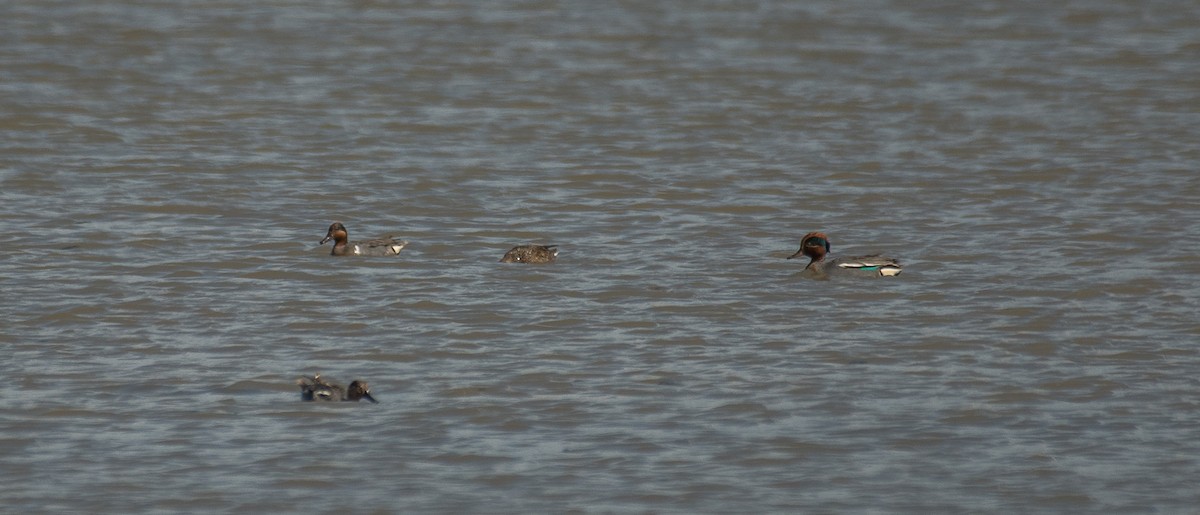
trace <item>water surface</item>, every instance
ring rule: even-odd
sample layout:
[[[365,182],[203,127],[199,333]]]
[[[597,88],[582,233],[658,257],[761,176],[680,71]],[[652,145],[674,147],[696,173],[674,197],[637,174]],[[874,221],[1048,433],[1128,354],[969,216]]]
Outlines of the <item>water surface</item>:
[[[1066,3],[742,2],[80,1],[11,1],[0,6],[0,214],[9,230],[0,275],[5,407],[0,412],[3,505],[22,511],[489,512],[1189,513],[1199,504],[1200,350],[1200,209],[1200,7],[1192,3],[1103,1]],[[907,266],[899,278],[811,280],[788,255],[815,229],[830,234],[834,253],[887,252]],[[354,239],[393,233],[412,242],[397,259],[338,259],[316,244],[334,219],[346,223]],[[316,371],[341,380],[368,379],[380,405],[300,403],[295,378]],[[547,267],[497,264],[508,247],[527,242],[559,244],[560,259]]]

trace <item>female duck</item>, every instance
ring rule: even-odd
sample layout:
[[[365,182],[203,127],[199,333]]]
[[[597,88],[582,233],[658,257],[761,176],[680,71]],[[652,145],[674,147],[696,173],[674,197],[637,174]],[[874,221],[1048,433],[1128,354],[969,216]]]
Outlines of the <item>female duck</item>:
[[[348,401],[355,402],[365,399],[372,403],[377,403],[369,391],[369,386],[365,381],[355,380],[350,383],[348,389],[344,389],[341,385],[326,381],[318,374],[311,377],[303,377],[297,380],[297,384],[300,388],[302,393],[302,401]]]
[[[901,274],[902,266],[896,259],[882,256],[878,254],[862,256],[836,258],[827,261],[826,257],[831,248],[828,237],[822,232],[812,232],[805,235],[802,240],[801,247],[796,253],[786,259],[791,259],[802,256],[810,257],[810,261],[804,270],[812,269],[817,276],[826,276],[829,271],[852,271],[860,273],[868,273],[878,276],[895,276]]]
[[[535,245],[530,244],[516,246],[507,252],[500,261],[503,263],[532,263],[541,264],[554,262],[558,253],[557,245]]]
[[[386,256],[397,255],[409,242],[396,240],[390,235],[380,239],[352,242],[348,242],[348,231],[342,223],[336,221],[329,227],[327,235],[318,243],[322,245],[333,239],[334,245],[330,255],[339,256],[353,255],[358,256]]]

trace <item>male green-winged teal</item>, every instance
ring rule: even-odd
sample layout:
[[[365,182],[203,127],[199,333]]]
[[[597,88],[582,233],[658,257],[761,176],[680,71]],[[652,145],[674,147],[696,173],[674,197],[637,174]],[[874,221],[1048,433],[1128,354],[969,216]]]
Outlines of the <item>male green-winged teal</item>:
[[[811,232],[804,236],[801,243],[801,248],[786,259],[791,259],[802,256],[810,257],[810,261],[804,270],[812,270],[817,276],[826,276],[829,272],[838,271],[844,271],[881,276],[895,276],[901,274],[902,266],[896,259],[882,256],[878,254],[852,257],[842,257],[826,260],[827,255],[831,248],[830,241],[824,233],[818,232]]]
[[[554,262],[558,254],[557,245],[538,245],[529,244],[517,246],[508,251],[499,262],[506,263],[537,263],[537,264]]]
[[[368,384],[364,381],[356,380],[350,383],[348,389],[344,389],[340,384],[327,381],[317,373],[311,377],[305,376],[296,381],[301,390],[303,401],[351,401],[356,402],[364,398],[373,403],[378,403],[370,393]]]
[[[358,256],[388,256],[397,255],[408,243],[407,241],[397,240],[390,235],[383,238],[363,241],[353,242],[348,242],[348,231],[342,223],[336,221],[329,227],[327,235],[318,243],[322,245],[331,240],[335,241],[330,255],[339,256],[353,255]]]

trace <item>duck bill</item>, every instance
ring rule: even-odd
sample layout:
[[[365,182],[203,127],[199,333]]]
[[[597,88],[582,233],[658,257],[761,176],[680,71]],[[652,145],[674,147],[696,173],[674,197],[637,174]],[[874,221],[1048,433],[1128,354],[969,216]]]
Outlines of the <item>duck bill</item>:
[[[326,243],[332,239],[332,234],[327,234],[319,243],[319,245],[322,245]]]
[[[792,255],[786,258],[790,260],[795,258],[800,257],[803,255],[803,251],[804,249],[802,248]]]
[[[367,400],[372,403],[378,403],[378,401],[368,392],[364,392],[363,395],[363,399]]]

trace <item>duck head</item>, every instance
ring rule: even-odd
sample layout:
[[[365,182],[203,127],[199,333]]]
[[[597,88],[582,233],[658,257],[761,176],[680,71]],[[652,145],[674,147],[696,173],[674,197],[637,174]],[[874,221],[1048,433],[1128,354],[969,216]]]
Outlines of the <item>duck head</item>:
[[[369,390],[369,386],[365,381],[355,380],[350,383],[347,390],[345,401],[354,401],[356,402],[362,399],[365,399],[372,403],[377,403],[378,401],[374,399]]]
[[[335,241],[335,246],[340,245],[344,245],[348,238],[348,231],[342,223],[338,222],[334,222],[329,228],[326,236],[319,242],[320,246],[331,240]]]
[[[786,259],[792,259],[802,256],[806,256],[810,258],[810,262],[806,269],[814,263],[822,261],[830,251],[831,247],[828,237],[824,233],[818,232],[812,232],[807,234],[802,238],[801,247],[796,253]]]

